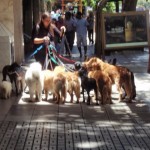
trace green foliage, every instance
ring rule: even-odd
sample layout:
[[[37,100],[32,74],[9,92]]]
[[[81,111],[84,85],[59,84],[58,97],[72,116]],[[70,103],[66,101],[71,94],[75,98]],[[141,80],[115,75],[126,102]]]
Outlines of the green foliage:
[[[104,8],[103,11],[106,12],[115,12],[115,3],[113,2],[108,2]]]
[[[89,6],[95,9],[96,8],[96,4],[101,0],[83,0],[83,2],[85,6]],[[114,2],[109,2],[105,5],[107,6],[102,10],[105,12],[114,12],[115,8],[115,6]]]
[[[150,0],[138,0],[137,7],[145,7],[146,9],[150,9]]]

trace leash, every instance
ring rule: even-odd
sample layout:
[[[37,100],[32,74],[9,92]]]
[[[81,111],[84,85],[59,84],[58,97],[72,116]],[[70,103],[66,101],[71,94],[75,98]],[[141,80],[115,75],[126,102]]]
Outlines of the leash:
[[[44,46],[44,44],[43,44],[37,48],[27,59],[27,60],[31,58],[41,50]]]
[[[52,48],[58,57],[70,63],[75,63],[75,61],[64,57],[57,52],[56,48],[52,45],[50,45],[50,48]]]

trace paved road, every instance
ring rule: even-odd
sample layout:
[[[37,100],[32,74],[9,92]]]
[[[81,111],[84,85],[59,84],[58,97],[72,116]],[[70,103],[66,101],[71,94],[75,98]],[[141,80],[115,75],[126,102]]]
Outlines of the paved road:
[[[137,90],[137,99],[131,104],[125,103],[127,102],[117,103],[118,95],[114,85],[112,97],[114,104],[102,106],[96,106],[93,96],[92,98],[92,105],[88,106],[82,103],[82,96],[80,104],[69,104],[70,96],[67,97],[67,103],[64,105],[55,105],[50,95],[48,102],[41,102],[31,103],[27,102],[28,95],[24,93],[22,96],[18,97],[13,96],[8,100],[0,100],[0,150],[20,150],[24,149],[26,150],[33,149],[48,150],[46,149],[55,150],[65,150],[89,149],[93,150],[97,149],[108,150],[112,149],[123,150],[121,149],[128,150],[132,149],[141,150],[150,149],[150,109],[149,105],[150,99],[150,83],[149,85],[150,75],[146,73],[147,71],[148,51],[128,51],[124,52],[115,52],[110,55],[112,56],[107,56],[107,59],[113,58],[117,58],[117,63],[120,65],[126,66],[132,70],[135,74],[135,79]],[[89,55],[93,55],[93,48],[92,45],[89,49]],[[77,59],[78,55],[74,49],[73,54],[74,59]]]

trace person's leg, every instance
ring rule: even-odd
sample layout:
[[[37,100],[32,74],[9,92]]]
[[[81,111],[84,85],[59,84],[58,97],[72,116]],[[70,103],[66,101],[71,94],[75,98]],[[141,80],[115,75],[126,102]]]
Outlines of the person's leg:
[[[91,37],[90,30],[88,30],[88,33],[89,45],[91,41]]]
[[[81,47],[82,37],[81,36],[77,36],[77,46],[79,51],[80,57],[81,59],[82,55]]]
[[[87,36],[85,34],[82,38],[82,42],[84,47],[84,55],[86,58],[87,54]]]
[[[93,45],[94,43],[94,32],[92,28],[91,30],[91,41]]]
[[[74,31],[71,31],[73,32],[69,32],[71,33],[70,36],[70,50],[72,51],[74,43]]]

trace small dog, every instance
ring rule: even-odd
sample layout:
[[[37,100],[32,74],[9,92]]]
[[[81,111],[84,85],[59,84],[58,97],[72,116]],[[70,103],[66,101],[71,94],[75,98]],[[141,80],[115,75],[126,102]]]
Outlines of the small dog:
[[[65,76],[64,73],[56,73],[53,79],[53,90],[54,94],[56,97],[56,102],[57,104],[60,103],[61,100],[61,103],[65,103],[66,98],[67,94],[67,81]]]
[[[85,102],[84,90],[86,90],[88,95],[87,105],[90,105],[90,91],[93,90],[94,90],[95,93],[96,103],[98,106],[98,100],[97,102],[98,98],[97,91],[97,87],[96,80],[93,78],[89,78],[88,75],[87,69],[84,67],[82,67],[78,72],[78,73],[81,78],[81,83],[83,98],[83,102]]]
[[[31,101],[35,101],[33,97],[34,97],[34,93],[36,95],[36,99],[40,101],[42,100],[42,93],[44,81],[44,77],[42,73],[42,67],[40,63],[36,62],[35,62],[31,64],[25,75],[25,79],[26,85],[27,85],[29,89],[30,99]]]
[[[2,83],[0,83],[0,92],[1,98],[5,99],[9,99],[12,91],[12,84],[10,82],[6,81],[2,81]]]
[[[9,77],[10,81],[13,85],[14,82],[16,91],[16,96],[18,96],[22,91],[23,93],[24,84],[24,80],[25,70],[19,65],[15,62],[10,65],[8,65],[4,66],[3,70],[2,71],[3,77],[3,81],[7,81],[7,76]]]
[[[55,73],[61,73],[66,71],[65,67],[61,66],[56,66],[54,70]]]
[[[112,104],[111,96],[112,90],[112,84],[111,80],[107,74],[101,71],[90,71],[88,74],[88,75],[90,78],[94,78],[96,81],[97,86],[99,91],[101,95],[101,102],[102,100],[101,104],[103,105],[104,104]]]
[[[71,101],[69,102],[73,103],[73,94],[74,92],[77,99],[77,103],[79,103],[80,93],[80,82],[78,76],[77,77],[76,73],[69,72],[65,72],[64,75],[65,75],[68,82],[67,88],[67,92],[69,93],[71,97]]]
[[[44,70],[43,72],[44,78],[44,84],[45,98],[47,101],[48,97],[48,93],[51,92],[53,93],[53,98],[54,100],[56,96],[56,103],[60,103],[60,100],[63,104],[64,103],[66,98],[67,92],[66,94],[67,90],[66,92],[67,88],[67,83],[66,78],[64,74],[65,73],[59,73],[59,70],[55,71],[57,70],[54,71],[56,72],[48,70]]]
[[[44,86],[45,98],[46,102],[48,100],[48,96],[49,92],[50,92],[54,93],[53,89],[54,85],[53,87],[53,80],[55,75],[54,72],[55,71],[46,70],[42,71],[42,72],[44,76]]]

